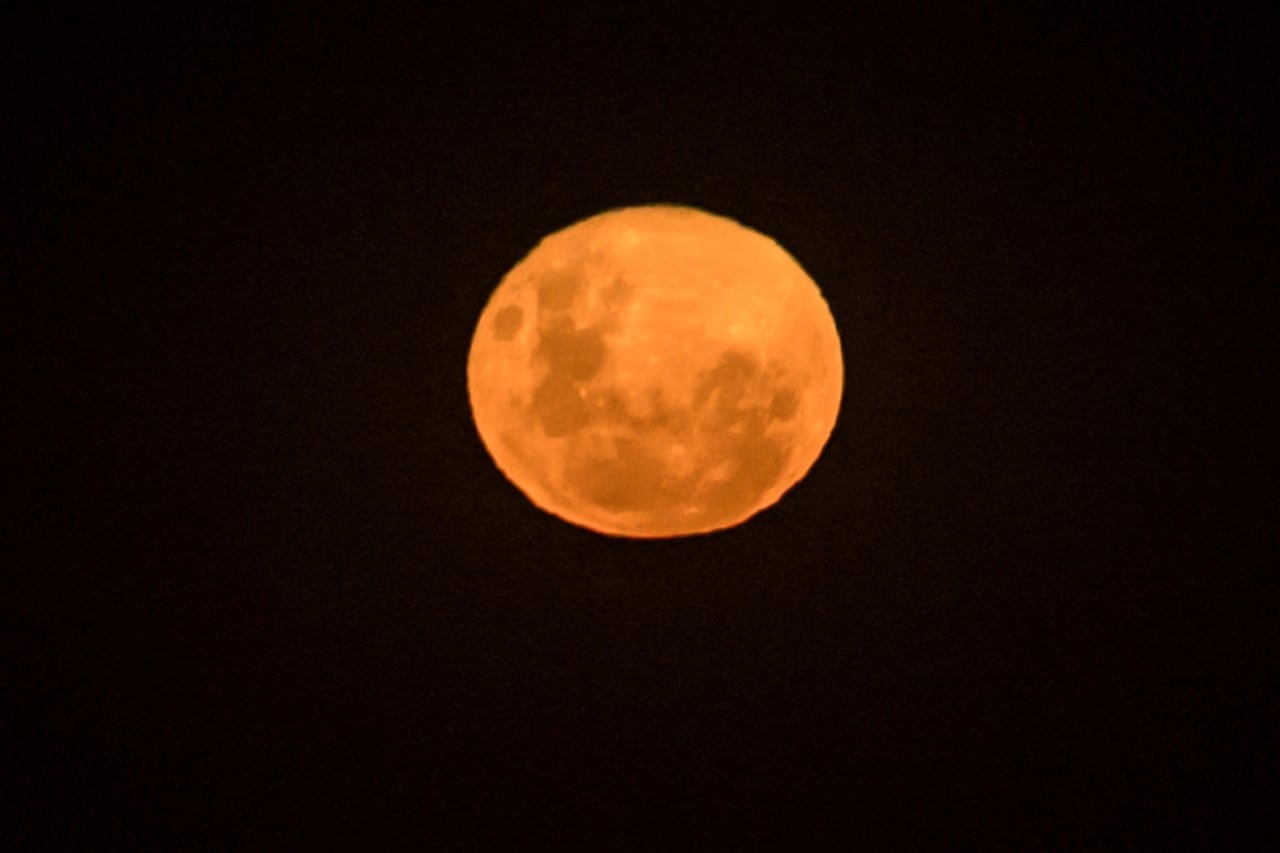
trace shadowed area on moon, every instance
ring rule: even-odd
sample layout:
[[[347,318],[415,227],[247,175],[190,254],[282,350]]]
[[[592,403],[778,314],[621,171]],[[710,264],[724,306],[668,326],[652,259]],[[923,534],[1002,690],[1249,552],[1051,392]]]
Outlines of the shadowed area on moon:
[[[494,320],[494,334],[497,339],[504,342],[512,340],[521,327],[523,320],[523,310],[517,306],[507,306],[497,313]]]
[[[537,281],[538,331],[533,363],[542,376],[532,393],[531,412],[546,437],[569,441],[563,476],[573,500],[612,513],[633,513],[646,519],[639,528],[699,527],[736,519],[756,506],[763,494],[781,479],[791,450],[766,432],[771,424],[788,422],[798,411],[800,396],[796,388],[779,384],[753,353],[735,349],[724,350],[716,364],[689,379],[655,375],[648,387],[620,388],[595,382],[610,356],[604,323],[578,329],[571,313],[584,280],[583,274],[571,268],[548,274]],[[510,305],[496,313],[492,332],[499,341],[512,341],[523,322],[523,311]],[[683,404],[667,399],[664,388],[677,385],[692,387],[692,399]],[[619,284],[614,296],[626,290]]]

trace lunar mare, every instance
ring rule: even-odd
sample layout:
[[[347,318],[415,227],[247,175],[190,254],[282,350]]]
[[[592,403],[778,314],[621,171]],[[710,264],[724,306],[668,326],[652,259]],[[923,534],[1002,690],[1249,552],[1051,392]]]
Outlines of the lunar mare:
[[[468,358],[468,392],[478,435],[500,470],[536,505],[574,524],[613,536],[651,538],[693,535],[737,525],[774,503],[814,465],[834,427],[843,389],[843,362],[836,326],[816,284],[787,252],[767,237],[729,219],[687,207],[656,205],[605,211],[546,237],[502,279],[479,318]]]

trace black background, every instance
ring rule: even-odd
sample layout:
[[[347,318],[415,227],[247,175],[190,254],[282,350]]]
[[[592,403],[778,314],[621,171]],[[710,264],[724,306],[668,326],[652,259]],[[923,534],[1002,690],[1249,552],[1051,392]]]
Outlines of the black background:
[[[732,836],[785,847],[1238,845],[1275,829],[1277,702],[1269,642],[1271,546],[1261,495],[1274,375],[1276,161],[1265,109],[1275,96],[1274,27],[1223,7],[1045,13],[958,3],[941,12],[750,13],[539,9],[294,12],[217,3],[219,8],[61,14],[6,24],[8,229],[5,343],[13,372],[6,440],[14,501],[7,519],[6,801],[18,807],[10,849],[349,849],[564,845],[592,834],[616,848],[718,847]],[[820,463],[781,503],[738,529],[667,543],[609,539],[564,524],[532,507],[492,466],[468,417],[464,362],[474,322],[498,279],[544,235],[611,206],[686,203],[735,218],[778,239],[823,287],[842,335],[847,375],[842,415]]]

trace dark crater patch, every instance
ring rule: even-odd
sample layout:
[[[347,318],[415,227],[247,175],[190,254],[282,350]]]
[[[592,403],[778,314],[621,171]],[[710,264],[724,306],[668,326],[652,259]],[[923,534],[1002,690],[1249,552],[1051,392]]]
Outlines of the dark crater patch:
[[[600,508],[611,511],[651,510],[675,504],[675,497],[664,483],[662,461],[648,454],[635,442],[629,439],[621,438],[615,440],[616,457],[586,457],[573,463],[567,475],[580,495]]]
[[[523,322],[523,310],[517,306],[507,306],[498,311],[493,322],[493,329],[495,337],[500,341],[511,341],[518,332]]]
[[[694,406],[699,407],[710,401],[714,393],[717,413],[730,411],[736,408],[744,395],[749,391],[751,384],[759,378],[761,370],[758,361],[750,354],[739,351],[730,351],[723,354],[714,368],[701,374],[695,387]]]
[[[797,390],[793,388],[783,388],[776,392],[769,406],[769,413],[772,418],[784,422],[790,420],[798,411],[800,400],[800,396]]]
[[[752,508],[762,493],[776,483],[782,473],[788,457],[787,451],[775,441],[755,435],[734,442],[719,459],[709,465],[710,470],[727,458],[731,464],[728,480],[705,483],[699,490],[699,501],[706,519],[721,519],[737,515]]]
[[[584,382],[594,377],[604,363],[606,350],[602,335],[598,331],[591,329],[577,330],[567,320],[555,323],[542,333],[534,358],[545,360],[552,374],[562,374],[576,381]]]
[[[567,436],[582,428],[589,419],[588,411],[573,380],[561,373],[552,373],[545,378],[535,391],[533,401],[533,412],[546,435],[553,438]]]

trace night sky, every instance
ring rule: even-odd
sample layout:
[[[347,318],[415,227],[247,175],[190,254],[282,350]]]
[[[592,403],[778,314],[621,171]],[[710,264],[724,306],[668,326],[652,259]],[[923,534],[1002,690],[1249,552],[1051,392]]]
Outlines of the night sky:
[[[953,3],[947,12],[810,16],[612,10],[557,15],[538,7],[464,17],[458,10],[284,12],[260,4],[65,15],[6,23],[4,345],[9,354],[4,646],[6,849],[461,849],[559,847],[590,840],[594,849],[880,848],[1233,848],[1276,828],[1279,710],[1272,635],[1275,533],[1262,494],[1275,409],[1277,160],[1266,107],[1276,99],[1275,27],[1214,4],[1150,14],[1121,10],[1051,15]],[[533,507],[493,466],[469,418],[464,369],[473,326],[495,284],[542,236],[609,207],[683,203],[734,218],[777,239],[822,287],[842,336],[847,376],[841,417],[819,463],[780,503],[739,528],[677,541],[627,541],[575,528]]]

